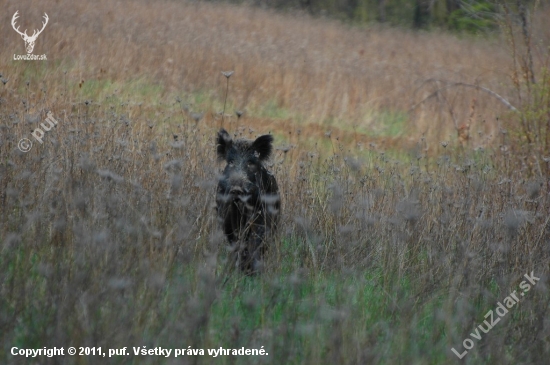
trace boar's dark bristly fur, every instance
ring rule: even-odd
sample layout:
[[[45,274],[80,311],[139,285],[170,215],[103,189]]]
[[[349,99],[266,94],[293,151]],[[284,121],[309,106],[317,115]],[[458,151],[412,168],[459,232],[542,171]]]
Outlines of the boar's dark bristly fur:
[[[248,275],[261,271],[263,257],[269,243],[273,239],[280,211],[280,199],[276,179],[266,168],[264,163],[271,157],[273,137],[269,135],[260,136],[254,141],[242,139],[233,140],[226,130],[220,129],[217,138],[217,154],[219,160],[225,160],[227,164],[218,183],[216,200],[218,217],[225,235],[230,245],[234,248],[237,266]]]

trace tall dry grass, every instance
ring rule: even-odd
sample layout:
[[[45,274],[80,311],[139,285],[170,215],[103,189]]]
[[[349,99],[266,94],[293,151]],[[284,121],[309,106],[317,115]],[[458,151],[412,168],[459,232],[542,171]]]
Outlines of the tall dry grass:
[[[462,156],[451,154],[434,160],[418,155],[399,161],[374,148],[368,157],[356,158],[358,151],[347,152],[333,139],[334,152],[328,159],[315,149],[301,155],[296,149],[278,149],[271,168],[280,181],[284,210],[279,239],[266,260],[267,270],[260,278],[243,278],[230,266],[223,236],[214,223],[214,194],[217,171],[213,141],[218,121],[195,124],[189,118],[179,125],[180,105],[159,109],[159,120],[174,120],[149,126],[128,117],[130,109],[115,99],[101,107],[64,105],[67,114],[57,113],[58,126],[45,134],[44,143],[23,154],[15,145],[43,116],[19,112],[19,100],[7,97],[2,111],[1,238],[0,268],[2,347],[0,357],[10,363],[26,363],[10,355],[11,347],[94,346],[105,349],[147,345],[171,348],[265,347],[271,355],[262,361],[272,363],[437,363],[454,362],[450,347],[461,348],[461,343],[495,304],[517,288],[524,274],[534,272],[541,280],[504,321],[493,329],[466,358],[468,363],[544,363],[548,353],[548,264],[550,260],[548,220],[548,188],[545,181],[524,179],[522,172],[496,168],[511,158],[504,151]],[[160,363],[161,358],[104,358],[90,356],[60,359],[41,358],[42,363]],[[206,356],[181,360],[190,363],[256,363],[259,359],[226,357],[215,360]],[[237,132],[243,136],[255,136],[246,127]]]
[[[227,36],[236,24],[245,29],[256,16],[263,21],[249,37],[262,39],[264,29],[279,29],[282,39],[293,26],[318,43],[318,51],[330,54],[364,32],[333,23],[282,16],[252,9],[196,4],[161,3],[158,7],[141,3],[34,3],[33,11],[38,19],[44,5],[57,9],[62,27],[48,9],[51,21],[35,49],[47,49],[48,63],[3,63],[0,102],[0,363],[27,364],[29,359],[11,356],[11,347],[100,346],[104,349],[140,346],[174,348],[265,348],[270,355],[263,358],[190,356],[176,359],[131,356],[108,358],[92,356],[34,359],[41,364],[243,363],[314,364],[412,363],[431,364],[459,362],[450,348],[463,349],[461,343],[484,319],[484,315],[518,286],[525,272],[542,278],[488,334],[484,334],[462,362],[473,364],[545,364],[550,351],[548,274],[550,259],[548,182],[516,168],[507,134],[498,134],[498,147],[474,150],[440,146],[443,153],[431,157],[429,138],[413,140],[411,149],[399,150],[361,140],[360,132],[349,131],[350,144],[323,127],[252,117],[224,119],[233,133],[251,138],[273,127],[278,147],[270,167],[279,180],[283,203],[280,237],[266,258],[266,271],[261,277],[245,278],[230,267],[223,236],[215,225],[214,192],[219,167],[215,160],[214,135],[222,122],[215,105],[201,118],[193,118],[194,107],[173,99],[170,88],[193,91],[214,87],[223,101],[225,81],[218,71],[233,68],[229,97],[247,107],[296,88],[303,91],[288,98],[289,108],[322,118],[330,93],[351,89],[376,74],[367,71],[345,81],[340,59],[308,56],[312,67],[293,74],[293,63],[282,56],[288,48],[270,48],[268,42],[233,64],[225,63],[240,56],[234,47],[207,35]],[[436,48],[438,39],[465,45],[486,56],[488,47],[439,35],[401,33],[394,30],[367,31],[373,39],[399,34],[400,51],[420,39]],[[16,145],[41,123],[50,109],[59,123],[25,154]],[[204,51],[176,45],[177,35],[169,30],[185,29],[193,21],[206,37],[180,32],[180,36]],[[4,21],[0,29],[10,48],[22,49],[22,40],[11,41]],[[463,111],[457,98],[454,105],[464,113],[471,113],[471,97],[463,96]],[[156,34],[171,36],[174,43],[160,44]],[[315,130],[316,143],[301,143]],[[402,101],[394,99],[386,107],[397,109]],[[300,88],[304,79],[319,88]],[[135,6],[131,16],[120,4]],[[92,82],[98,82],[98,88],[86,89]],[[279,79],[283,72],[296,76]],[[155,83],[167,86],[156,90]]]
[[[232,102],[235,108],[256,110],[270,103],[289,111],[296,121],[359,127],[363,132],[375,129],[384,123],[384,111],[398,111],[408,116],[407,126],[415,135],[426,134],[434,143],[456,137],[456,129],[468,120],[470,108],[475,98],[475,125],[471,128],[476,147],[487,142],[475,136],[478,129],[494,138],[499,126],[495,118],[507,111],[504,106],[486,93],[462,87],[447,87],[446,81],[467,83],[484,86],[515,102],[514,89],[506,82],[511,58],[505,42],[498,39],[488,40],[461,39],[448,34],[413,32],[381,28],[351,28],[334,21],[316,20],[306,17],[280,14],[253,8],[203,3],[160,2],[151,4],[139,1],[123,2],[44,2],[28,1],[24,6],[10,0],[6,5],[0,30],[3,39],[2,60],[10,60],[13,53],[23,53],[23,43],[10,26],[11,15],[19,8],[21,15],[19,22],[23,28],[32,29],[40,24],[42,12],[50,12],[50,24],[39,38],[35,53],[43,52],[49,55],[48,69],[67,70],[69,79],[88,82],[96,80],[121,81],[144,79],[161,87],[163,95],[201,90],[218,92],[213,97],[222,98],[223,79],[219,77],[219,70],[234,70],[237,76],[232,84]],[[25,63],[10,62],[16,82],[24,80]],[[543,47],[548,41],[541,32],[536,43]],[[419,105],[422,100],[431,95],[435,97]],[[537,21],[541,24],[547,11]]]

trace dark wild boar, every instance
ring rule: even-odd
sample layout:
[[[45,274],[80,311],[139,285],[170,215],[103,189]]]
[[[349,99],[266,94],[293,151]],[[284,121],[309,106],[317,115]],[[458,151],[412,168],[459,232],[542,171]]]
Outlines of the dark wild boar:
[[[280,200],[276,178],[265,168],[265,162],[271,157],[273,137],[269,135],[260,136],[254,141],[242,139],[233,140],[226,130],[220,129],[217,138],[217,154],[219,160],[225,160],[227,164],[219,181],[216,200],[218,217],[225,235],[234,251],[236,264],[245,274],[252,274],[261,271],[263,257],[269,243],[273,239],[280,211]]]

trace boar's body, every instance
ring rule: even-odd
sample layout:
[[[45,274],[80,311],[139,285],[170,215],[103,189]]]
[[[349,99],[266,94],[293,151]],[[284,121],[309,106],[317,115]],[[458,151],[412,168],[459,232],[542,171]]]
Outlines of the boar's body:
[[[273,137],[269,135],[260,136],[254,141],[239,139],[233,140],[223,128],[218,134],[217,141],[217,155],[220,160],[225,160],[227,164],[218,183],[216,200],[218,217],[225,235],[230,244],[234,249],[237,264],[244,273],[251,274],[260,271],[262,258],[275,231],[280,211],[280,200],[276,178],[265,168],[264,163],[271,156]]]

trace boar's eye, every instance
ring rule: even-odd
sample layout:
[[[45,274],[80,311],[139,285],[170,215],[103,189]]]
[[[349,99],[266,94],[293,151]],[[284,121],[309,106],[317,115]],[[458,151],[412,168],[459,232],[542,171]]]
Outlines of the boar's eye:
[[[255,162],[251,160],[250,160],[248,161],[247,162],[247,167],[252,169],[253,168],[257,167],[256,166]]]
[[[228,161],[228,165],[233,166],[234,165],[234,161],[235,160],[231,159],[229,160]]]

